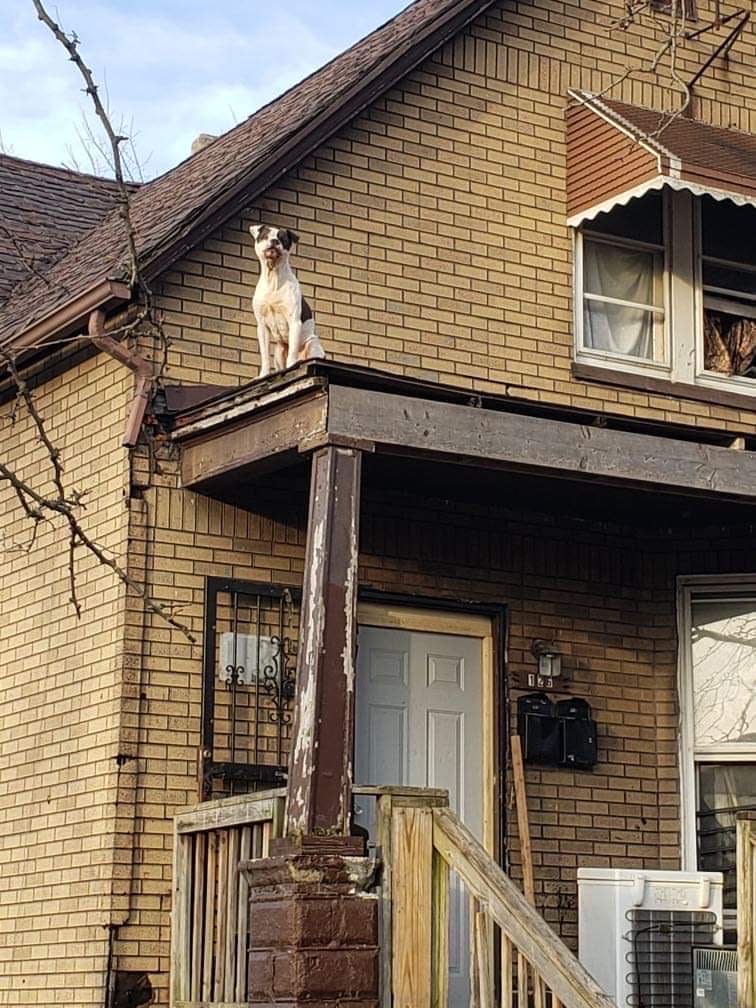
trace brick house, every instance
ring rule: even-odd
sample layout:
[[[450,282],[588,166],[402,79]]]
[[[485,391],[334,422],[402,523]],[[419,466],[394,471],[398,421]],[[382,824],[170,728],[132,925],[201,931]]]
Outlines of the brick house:
[[[194,640],[172,628],[88,555],[76,558],[83,618],[70,609],[65,534],[49,524],[27,552],[28,524],[3,488],[0,846],[5,893],[0,903],[0,1005],[216,1004],[423,1005],[484,1003],[486,981],[520,1004],[605,1005],[587,986],[574,993],[578,868],[724,870],[725,930],[732,929],[734,824],[738,811],[756,806],[751,640],[756,612],[756,431],[754,38],[750,25],[696,80],[688,114],[664,120],[675,91],[667,75],[633,74],[596,99],[627,67],[654,57],[667,28],[663,9],[620,29],[614,2],[421,0],[292,90],[131,196],[141,256],[171,341],[161,380],[135,388],[134,373],[85,335],[94,312],[114,326],[130,308],[113,184],[0,155],[0,336],[19,356],[73,482],[88,489],[87,528],[153,600],[177,607]],[[420,871],[440,862],[447,820],[462,824],[519,885],[524,877],[510,744],[520,698],[546,689],[545,708],[571,698],[588,701],[597,726],[597,762],[568,746],[525,765],[536,911],[565,941],[549,951],[562,972],[540,977],[536,959],[548,934],[515,902],[529,929],[490,950],[490,906],[471,881],[471,924],[459,889]],[[251,296],[259,270],[247,228],[263,219],[299,232],[296,266],[329,357],[260,381]],[[46,480],[46,461],[23,414],[4,425],[4,458],[32,480]],[[711,53],[693,40],[679,51],[677,73],[692,81]],[[430,917],[451,904],[450,950]],[[316,893],[292,871],[303,865],[320,880]],[[154,346],[132,348],[158,372]],[[449,978],[430,969],[446,954],[453,962]],[[509,962],[515,944],[534,968]],[[696,26],[716,14],[701,3]]]

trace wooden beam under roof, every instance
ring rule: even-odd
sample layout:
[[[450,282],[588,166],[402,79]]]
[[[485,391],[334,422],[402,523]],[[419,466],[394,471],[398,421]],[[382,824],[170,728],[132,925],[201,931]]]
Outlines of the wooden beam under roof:
[[[173,437],[182,445],[182,476],[184,487],[213,495],[215,488],[282,466],[329,443],[355,446],[397,456],[418,456],[430,461],[451,461],[474,466],[539,475],[725,501],[756,501],[756,452],[712,443],[712,431],[701,430],[701,440],[693,440],[694,431],[666,433],[661,425],[649,431],[586,423],[584,414],[564,411],[557,416],[523,411],[521,403],[500,401],[471,406],[472,398],[451,400],[441,385],[436,399],[401,384],[368,388],[334,366],[333,373],[315,378],[296,373],[260,387],[250,386],[183,417]]]
[[[542,473],[550,476],[624,484],[680,493],[756,500],[756,453],[699,443],[492,410],[332,385],[329,389],[328,436],[345,436],[374,442],[377,450],[450,459],[467,463]]]

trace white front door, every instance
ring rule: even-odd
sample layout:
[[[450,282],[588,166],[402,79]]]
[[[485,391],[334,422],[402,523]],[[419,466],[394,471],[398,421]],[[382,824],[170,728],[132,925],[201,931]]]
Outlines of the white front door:
[[[483,839],[484,754],[483,749],[483,636],[360,625],[358,639],[355,744],[355,781],[359,784],[420,786],[448,789],[451,808],[479,839]],[[469,928],[467,902],[456,879],[452,878],[450,897],[450,1006],[466,1006],[469,1002]]]

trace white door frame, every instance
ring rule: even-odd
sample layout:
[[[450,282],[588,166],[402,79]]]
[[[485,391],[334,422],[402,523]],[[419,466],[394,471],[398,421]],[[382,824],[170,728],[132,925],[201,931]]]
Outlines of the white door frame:
[[[358,603],[358,625],[422,632],[446,634],[481,639],[482,699],[481,723],[482,727],[482,753],[483,843],[486,850],[493,855],[495,851],[495,798],[500,770],[496,763],[494,752],[495,681],[494,660],[494,617],[472,612],[416,607],[395,602],[366,601]]]

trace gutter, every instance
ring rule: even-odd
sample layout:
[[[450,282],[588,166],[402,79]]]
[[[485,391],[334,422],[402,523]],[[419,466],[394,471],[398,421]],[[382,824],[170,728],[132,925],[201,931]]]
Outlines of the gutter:
[[[20,350],[35,348],[48,337],[55,336],[64,337],[74,332],[83,325],[90,313],[97,309],[111,308],[131,300],[131,290],[127,284],[113,279],[104,279],[33,324],[16,337],[8,340],[7,349]]]
[[[129,410],[121,446],[132,449],[136,446],[149,402],[151,398],[155,380],[153,365],[106,334],[104,330],[105,311],[99,308],[90,313],[88,325],[89,336],[94,345],[130,370],[136,377],[136,391]]]

